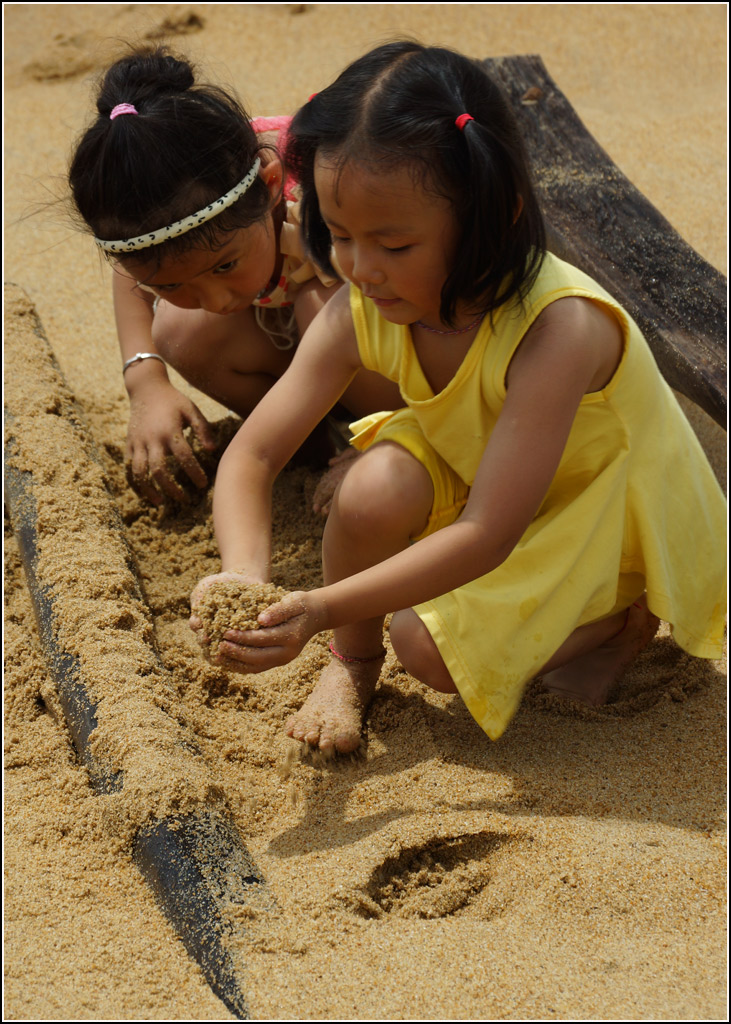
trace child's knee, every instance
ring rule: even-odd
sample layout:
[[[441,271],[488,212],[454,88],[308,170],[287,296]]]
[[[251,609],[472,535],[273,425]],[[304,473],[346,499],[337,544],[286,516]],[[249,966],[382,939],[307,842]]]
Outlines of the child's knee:
[[[196,351],[195,340],[201,332],[195,330],[194,318],[190,315],[190,311],[182,311],[167,303],[160,302],[157,306],[152,325],[151,335],[157,352],[172,366],[177,369],[186,365],[189,361],[189,355]]]
[[[433,485],[425,468],[403,448],[390,442],[376,445],[355,461],[337,490],[334,500],[339,518],[357,530],[379,530],[387,534],[406,531],[408,536],[416,535],[425,527],[433,500]]]
[[[399,661],[410,675],[437,691],[445,693],[456,693],[457,689],[429,631],[413,609],[406,609],[393,614],[390,626],[390,636],[392,645]]]

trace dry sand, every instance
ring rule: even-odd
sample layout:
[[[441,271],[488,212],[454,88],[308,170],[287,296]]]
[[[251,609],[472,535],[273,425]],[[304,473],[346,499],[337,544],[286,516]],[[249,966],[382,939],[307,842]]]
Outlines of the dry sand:
[[[366,757],[324,768],[298,762],[283,772],[290,747],[281,725],[309,691],[328,651],[319,637],[292,666],[257,677],[233,677],[205,662],[186,623],[188,594],[199,578],[218,569],[207,501],[182,512],[147,511],[126,488],[122,466],[127,410],[109,298],[109,274],[87,238],[74,233],[55,204],[71,144],[90,114],[89,77],[122,40],[167,36],[204,64],[212,77],[234,84],[254,113],[289,113],[357,54],[386,38],[406,34],[482,56],[537,52],[587,125],[625,173],[709,262],[725,272],[726,5],[95,5],[5,5],[6,278],[22,286],[36,305],[64,373],[90,425],[140,569],[163,661],[176,682],[175,711],[191,730],[276,901],[276,909],[243,920],[239,939],[247,965],[243,986],[256,1019],[725,1019],[725,681],[720,664],[689,659],[663,631],[606,709],[578,711],[531,690],[503,740],[491,745],[458,700],[429,693],[403,673],[390,654],[370,716]],[[5,1019],[230,1019],[160,913],[132,862],[113,797],[94,796],[55,717],[53,688],[45,669],[13,535],[6,542]],[[284,475],[277,488],[275,582],[290,590],[318,582],[320,523],[304,511],[315,480],[298,469]],[[699,432],[719,471],[724,466],[724,435],[694,413]]]
[[[213,582],[205,591],[198,604],[197,613],[201,621],[199,640],[207,644],[213,654],[228,629],[251,630],[259,628],[257,618],[259,614],[285,596],[287,591],[270,583],[243,584],[239,581],[226,580]]]

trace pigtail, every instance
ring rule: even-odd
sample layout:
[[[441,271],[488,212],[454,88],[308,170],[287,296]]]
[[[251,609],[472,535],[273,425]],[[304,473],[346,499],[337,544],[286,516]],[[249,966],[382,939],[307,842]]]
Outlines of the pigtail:
[[[528,293],[539,271],[545,250],[545,229],[543,219],[529,178],[527,159],[522,141],[507,106],[494,83],[489,82],[495,93],[482,107],[489,106],[493,113],[489,122],[474,116],[463,125],[455,144],[465,155],[464,180],[470,184],[457,199],[456,211],[461,223],[477,223],[483,226],[479,236],[463,231],[463,242],[458,248],[453,269],[444,286],[441,313],[451,323],[458,299],[488,313],[516,297],[521,299]],[[504,104],[503,116],[495,115]]]
[[[510,178],[506,176],[505,161],[501,152],[494,145],[494,135],[490,127],[479,122],[472,115],[472,120],[456,131],[454,145],[463,163],[459,174],[466,185],[455,201],[455,213],[460,224],[465,225],[470,219],[482,223],[487,221],[485,206],[489,206],[491,217],[489,236],[509,239],[511,212],[516,208],[517,200]],[[501,269],[494,264],[488,239],[484,235],[472,245],[458,245],[452,270],[444,285],[440,313],[445,322],[452,323],[458,300],[477,306],[486,303],[491,308],[499,305],[506,287]]]

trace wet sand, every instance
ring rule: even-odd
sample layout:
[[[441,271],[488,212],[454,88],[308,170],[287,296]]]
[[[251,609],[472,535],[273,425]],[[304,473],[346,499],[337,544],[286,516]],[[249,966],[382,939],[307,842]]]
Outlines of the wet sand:
[[[282,724],[307,695],[328,656],[324,638],[316,638],[292,666],[256,677],[233,677],[205,662],[187,624],[187,599],[195,582],[218,567],[207,500],[183,511],[148,511],[125,486],[123,462],[127,409],[110,301],[110,272],[58,203],[71,145],[90,115],[90,77],[125,40],[166,37],[203,64],[211,77],[234,86],[254,114],[289,113],[356,55],[387,38],[407,34],[480,57],[537,52],[586,125],[630,179],[711,264],[726,272],[726,8],[721,5],[38,5],[5,5],[5,277],[26,290],[96,441],[137,561],[165,667],[175,681],[175,711],[188,725],[276,902],[275,910],[242,914],[235,940],[247,965],[243,984],[254,1019],[725,1019],[725,666],[685,656],[664,628],[605,709],[577,709],[532,689],[504,738],[491,745],[458,699],[427,692],[401,670],[390,652],[369,720],[365,756],[325,767],[292,761]],[[5,1019],[230,1019],[161,914],[130,859],[125,807],[113,797],[95,797],[59,723],[14,539],[6,528],[5,889]],[[292,590],[318,585],[321,523],[305,511],[316,479],[300,468],[282,475],[275,499],[275,582]],[[718,472],[725,467],[725,435],[691,408],[694,423]],[[52,467],[55,453],[38,444],[38,460]],[[224,411],[201,399],[212,418]]]

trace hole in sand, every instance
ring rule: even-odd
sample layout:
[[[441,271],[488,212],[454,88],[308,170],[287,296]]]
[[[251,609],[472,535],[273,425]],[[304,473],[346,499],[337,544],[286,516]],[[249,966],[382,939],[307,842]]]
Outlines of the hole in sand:
[[[43,696],[40,692],[34,696],[33,700],[36,711],[39,714],[49,714],[49,709]]]
[[[492,876],[491,859],[507,843],[515,842],[516,836],[484,831],[479,833],[436,838],[424,844],[407,848],[388,858],[374,870],[365,886],[348,894],[348,899],[355,913],[364,918],[378,918],[388,914],[400,917],[434,919],[465,913],[488,885]],[[493,916],[498,911],[494,907],[486,916]]]

